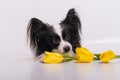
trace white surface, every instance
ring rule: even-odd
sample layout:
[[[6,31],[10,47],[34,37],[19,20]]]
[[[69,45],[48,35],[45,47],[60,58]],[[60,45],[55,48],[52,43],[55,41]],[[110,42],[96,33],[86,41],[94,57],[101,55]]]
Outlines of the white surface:
[[[79,13],[82,24],[82,30],[83,34],[82,41],[82,45],[86,47],[90,50],[95,53],[99,53],[100,52],[108,49],[112,49],[116,54],[120,54],[120,35],[119,37],[120,31],[120,0],[0,0],[0,80],[53,80],[85,80],[99,80],[103,79],[108,80],[120,80],[120,60],[115,60],[108,64],[103,64],[96,62],[94,62],[90,64],[85,64],[65,63],[56,65],[52,65],[42,64],[31,59],[32,55],[32,53],[29,48],[26,44],[26,32],[28,21],[29,21],[31,17],[36,17],[45,22],[47,22],[53,24],[57,23],[64,18],[68,10],[69,9],[75,7],[78,13]],[[30,57],[30,59],[27,58]]]
[[[19,57],[20,58],[13,58],[8,61],[9,60],[0,61],[3,64],[0,67],[0,80],[102,80],[100,79],[107,80],[120,80],[120,70],[119,72],[120,64],[120,60],[114,60],[107,64],[102,63],[98,62],[86,63],[71,63],[73,62],[58,64],[43,64],[36,61],[34,61],[29,58],[28,59]]]

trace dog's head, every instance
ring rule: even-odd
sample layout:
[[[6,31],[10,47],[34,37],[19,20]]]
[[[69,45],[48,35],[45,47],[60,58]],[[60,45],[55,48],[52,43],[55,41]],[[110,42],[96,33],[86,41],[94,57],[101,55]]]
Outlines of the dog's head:
[[[77,13],[76,13],[74,9],[70,9],[67,14],[65,19],[58,24],[57,25],[53,25],[53,26],[43,22],[36,18],[32,18],[30,21],[27,31],[28,40],[29,38],[30,40],[30,44],[31,48],[35,51],[36,54],[34,55],[38,56],[43,53],[45,52],[43,51],[55,51],[60,53],[64,53],[73,54],[75,52],[75,48],[81,46],[80,43],[80,37],[81,27],[81,23]]]

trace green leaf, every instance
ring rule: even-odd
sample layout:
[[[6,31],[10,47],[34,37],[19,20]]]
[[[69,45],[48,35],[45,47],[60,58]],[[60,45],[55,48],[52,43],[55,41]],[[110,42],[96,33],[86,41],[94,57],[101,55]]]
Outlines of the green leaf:
[[[62,58],[69,58],[76,59],[76,57],[74,56],[70,56],[69,54],[65,53],[61,55],[64,57]]]
[[[70,57],[67,53],[64,53],[61,55],[65,58]]]
[[[65,53],[61,55],[64,57],[62,58],[64,58],[62,62],[66,62],[74,60],[76,60],[76,57],[74,56],[70,56],[69,54]]]

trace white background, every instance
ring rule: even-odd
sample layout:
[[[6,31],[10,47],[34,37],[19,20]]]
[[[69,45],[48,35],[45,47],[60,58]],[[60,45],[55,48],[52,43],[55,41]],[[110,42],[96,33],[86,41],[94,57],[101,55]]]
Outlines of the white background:
[[[39,64],[28,62],[25,63],[23,59],[20,58],[23,57],[27,58],[26,57],[32,54],[29,47],[26,43],[26,31],[29,20],[34,17],[38,18],[44,22],[46,22],[52,24],[58,23],[66,17],[67,11],[71,8],[75,8],[76,10],[79,14],[81,20],[82,26],[82,45],[87,48],[93,52],[98,53],[105,50],[110,49],[117,53],[115,54],[120,54],[120,0],[0,0],[0,76],[1,80],[33,80],[27,78],[31,75],[39,74],[36,73],[40,68]],[[101,77],[104,77],[109,80],[110,80],[109,76],[113,75],[111,74],[105,77],[102,73],[102,72],[106,71],[104,69],[100,69],[101,73],[99,73],[95,79],[101,79]],[[77,67],[78,71],[81,69],[80,71],[85,69],[86,67],[84,66],[90,66],[91,71],[91,67],[89,64],[85,64],[81,65],[84,67],[80,68],[79,69],[77,64],[70,67],[71,68]],[[116,65],[114,66],[115,70],[116,77],[113,78],[113,80],[117,79],[119,80],[119,72],[117,67]],[[111,64],[106,65],[102,65],[100,64],[98,65],[104,66],[105,69],[108,69],[108,73],[112,73],[111,68]],[[93,69],[94,67],[93,74],[89,73],[93,76],[96,75],[96,70],[95,68],[98,68],[97,72],[99,72],[99,67],[95,66],[97,64],[94,64],[94,66],[92,66]],[[51,74],[48,69],[47,66],[43,65],[42,64],[43,68],[47,68],[48,72],[48,74]],[[60,66],[58,64],[58,69],[60,73],[62,71]],[[83,77],[87,74],[85,73],[82,77],[86,79],[90,77],[88,74],[88,77]],[[31,68],[33,65],[35,68],[33,73]],[[74,76],[70,75],[69,76],[73,77],[70,79],[74,79]],[[78,74],[78,79],[81,79]],[[63,71],[62,75],[64,75],[64,69]],[[49,75],[45,78],[50,77]],[[69,72],[68,70],[68,74],[70,74]],[[63,80],[67,80],[66,78]],[[56,71],[55,74],[57,75]],[[33,79],[35,79],[34,76]],[[93,80],[93,78],[90,79]],[[68,65],[63,65],[66,66]],[[52,66],[55,67],[57,66]],[[67,71],[67,66],[66,69]],[[12,77],[15,76],[17,77]]]
[[[87,47],[94,52],[110,49],[112,49],[116,52],[119,52],[119,49],[118,44],[120,44],[120,35],[119,37],[120,31],[120,1],[118,0],[0,0],[0,45],[1,51],[0,49],[0,54],[8,55],[19,54],[19,55],[28,53],[29,47],[27,46],[26,48],[26,33],[27,25],[29,21],[32,17],[34,17],[38,18],[44,22],[46,22],[50,24],[53,24],[58,23],[65,18],[66,15],[68,10],[71,8],[75,8],[76,10],[79,14],[81,20],[82,26],[82,42],[83,46]]]

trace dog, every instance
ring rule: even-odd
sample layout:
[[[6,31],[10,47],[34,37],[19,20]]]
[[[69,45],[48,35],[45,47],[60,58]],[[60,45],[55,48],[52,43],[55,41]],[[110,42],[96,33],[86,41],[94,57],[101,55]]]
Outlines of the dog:
[[[37,57],[41,55],[46,51],[55,52],[62,53],[60,54],[68,53],[70,55],[74,55],[75,53],[76,46],[77,47],[81,47],[81,35],[80,37],[81,31],[81,22],[79,18],[78,14],[74,8],[70,9],[69,10],[65,18],[66,19],[64,19],[59,23],[55,25],[51,25],[47,23],[45,23],[42,21],[36,18],[32,18],[29,22],[29,24],[27,30],[27,37],[30,43],[30,46],[33,52],[35,53],[35,57]]]

